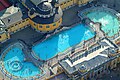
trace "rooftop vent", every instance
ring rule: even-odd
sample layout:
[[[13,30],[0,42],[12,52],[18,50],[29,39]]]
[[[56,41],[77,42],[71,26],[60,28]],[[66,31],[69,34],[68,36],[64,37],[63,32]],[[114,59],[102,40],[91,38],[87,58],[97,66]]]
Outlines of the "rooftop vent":
[[[85,65],[81,65],[83,66],[80,66],[79,71],[83,73],[87,71],[87,69]]]

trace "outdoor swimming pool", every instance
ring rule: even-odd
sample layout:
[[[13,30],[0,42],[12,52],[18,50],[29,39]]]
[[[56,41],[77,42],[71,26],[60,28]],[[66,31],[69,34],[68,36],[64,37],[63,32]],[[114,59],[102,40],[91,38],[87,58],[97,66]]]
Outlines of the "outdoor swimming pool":
[[[119,27],[119,22],[117,18],[117,16],[113,15],[111,15],[113,14],[107,11],[95,10],[97,11],[94,10],[90,12],[88,12],[87,17],[89,17],[92,21],[96,22],[100,22],[102,25],[101,29],[110,37],[113,36],[118,33],[120,28],[119,29],[120,25]]]
[[[30,62],[26,62],[25,59],[25,58],[24,54],[20,48],[16,47],[15,47],[11,49],[6,55],[4,59],[4,67],[6,71],[14,76],[20,77],[23,78],[27,78],[35,76],[41,73],[40,69],[39,69],[31,63]]]
[[[39,58],[43,60],[47,60],[53,57],[57,54],[64,51],[69,48],[76,45],[77,44],[84,40],[87,40],[93,37],[94,37],[95,34],[91,31],[90,30],[87,26],[83,24],[80,24],[68,30],[64,31],[61,32],[55,35],[40,43],[34,46],[33,47],[32,49]]]

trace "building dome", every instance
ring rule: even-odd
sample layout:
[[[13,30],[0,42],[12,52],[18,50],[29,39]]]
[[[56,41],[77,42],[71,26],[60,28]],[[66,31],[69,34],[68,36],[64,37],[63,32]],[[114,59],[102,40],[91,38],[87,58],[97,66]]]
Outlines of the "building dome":
[[[45,32],[49,32],[53,31],[58,28],[59,28],[60,24],[61,26],[62,21],[62,17],[63,13],[61,8],[60,7],[60,6],[57,7],[55,6],[57,2],[55,1],[57,0],[41,0],[37,1],[37,0],[34,1],[32,0],[34,4],[32,8],[31,7],[31,11],[28,12],[30,13],[28,13],[31,19],[31,22],[33,23],[31,23],[34,28],[38,31]]]
[[[47,2],[43,2],[43,4],[41,6],[41,10],[46,11],[52,10],[52,6],[51,3]]]
[[[38,10],[39,14],[44,15],[48,15],[52,13],[53,13],[53,8],[50,2],[48,2],[44,1],[46,2],[41,2],[41,3],[37,5]]]
[[[62,14],[62,9],[60,7],[56,7],[51,3],[53,2],[44,1],[40,1],[42,2],[38,4],[36,9],[37,15],[37,16],[32,19],[35,23],[40,24],[48,24],[53,23],[60,19],[61,18],[63,13]]]

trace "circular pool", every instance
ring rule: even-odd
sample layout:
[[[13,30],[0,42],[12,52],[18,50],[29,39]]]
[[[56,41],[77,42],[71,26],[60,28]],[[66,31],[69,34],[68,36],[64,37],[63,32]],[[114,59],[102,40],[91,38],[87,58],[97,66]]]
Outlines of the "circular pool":
[[[34,78],[41,75],[41,69],[40,69],[34,65],[34,64],[30,62],[24,61],[25,57],[23,52],[22,49],[23,48],[17,47],[16,46],[11,48],[6,49],[4,53],[3,52],[4,56],[1,57],[5,57],[3,59],[3,63],[2,67],[3,71],[2,72],[4,71],[6,74],[7,75],[11,76],[12,78],[15,77],[16,79],[16,77],[20,79],[23,78],[21,79],[31,78],[35,77]]]

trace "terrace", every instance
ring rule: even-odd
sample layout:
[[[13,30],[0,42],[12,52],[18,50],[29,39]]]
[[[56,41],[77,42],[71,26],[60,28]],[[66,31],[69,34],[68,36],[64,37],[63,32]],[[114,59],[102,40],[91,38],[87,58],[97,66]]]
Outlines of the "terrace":
[[[70,57],[69,56],[65,58],[62,60],[61,59],[59,63],[65,71],[69,74],[73,74],[75,72],[79,70],[80,71],[80,75],[83,75],[87,72],[94,69],[99,66],[113,59],[117,53],[116,52],[118,49],[118,47],[109,40],[106,38],[104,38],[97,42],[96,45],[92,46],[93,47],[88,49],[88,50],[81,52],[77,52],[80,53],[76,56],[77,55]],[[84,67],[79,67],[82,66]]]

